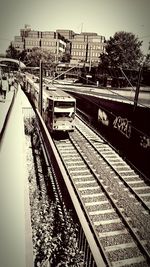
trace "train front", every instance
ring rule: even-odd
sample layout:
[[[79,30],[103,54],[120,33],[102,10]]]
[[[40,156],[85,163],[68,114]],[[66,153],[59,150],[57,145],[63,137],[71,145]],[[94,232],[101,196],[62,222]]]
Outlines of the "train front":
[[[76,100],[72,97],[59,97],[56,99],[49,99],[49,103],[48,108],[47,117],[46,119],[48,127],[49,128],[51,132],[62,131],[73,131],[75,127],[75,120],[76,104]]]
[[[70,100],[65,100],[65,98],[62,102],[62,100],[58,101],[58,100],[54,102],[54,109],[53,126],[53,130],[62,131],[73,131],[75,126],[74,123],[75,115],[76,103],[75,99],[71,98]]]

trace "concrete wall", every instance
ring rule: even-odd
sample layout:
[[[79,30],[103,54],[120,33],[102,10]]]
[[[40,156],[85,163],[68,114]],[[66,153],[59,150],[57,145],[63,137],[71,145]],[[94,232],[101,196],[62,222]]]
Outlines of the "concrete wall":
[[[150,157],[150,125],[149,121],[150,115],[150,111],[148,108],[138,107],[133,113],[133,105],[97,98],[93,96],[89,96],[81,95],[77,93],[73,93],[77,100],[77,107],[78,107],[87,114],[89,119],[105,138],[119,151],[122,156],[127,158],[138,168],[146,175],[150,177],[150,165],[148,161]]]

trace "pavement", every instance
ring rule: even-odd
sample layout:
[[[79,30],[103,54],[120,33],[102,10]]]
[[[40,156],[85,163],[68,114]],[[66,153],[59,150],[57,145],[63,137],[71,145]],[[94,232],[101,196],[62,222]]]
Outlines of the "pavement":
[[[0,266],[10,267],[33,267],[33,258],[32,237],[30,208],[29,197],[28,170],[27,168],[26,157],[24,126],[22,108],[24,94],[19,87],[17,93],[15,94],[14,103],[11,110],[0,144],[0,231]],[[0,130],[3,128],[14,92],[13,88],[11,91],[7,93],[7,97],[5,103],[0,96]]]

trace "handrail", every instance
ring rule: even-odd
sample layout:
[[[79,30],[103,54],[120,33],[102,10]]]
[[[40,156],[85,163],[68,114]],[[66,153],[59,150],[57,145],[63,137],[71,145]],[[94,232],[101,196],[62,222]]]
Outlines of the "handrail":
[[[6,115],[2,128],[2,129],[0,133],[0,146],[1,146],[3,135],[4,137],[4,133],[6,129],[9,117],[13,106],[16,94],[16,90],[14,90],[12,99]]]

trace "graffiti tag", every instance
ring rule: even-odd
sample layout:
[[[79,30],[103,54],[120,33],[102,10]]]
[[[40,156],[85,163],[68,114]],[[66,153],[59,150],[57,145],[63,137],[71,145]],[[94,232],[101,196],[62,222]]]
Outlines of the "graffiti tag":
[[[131,134],[131,122],[126,119],[128,118],[122,118],[119,116],[120,117],[116,117],[113,123],[114,128],[116,128],[123,134],[128,138],[130,138]]]
[[[141,141],[140,144],[142,147],[148,149],[146,148],[150,148],[150,137],[144,136],[140,136]]]
[[[107,115],[103,110],[99,109],[98,112],[98,121],[101,121],[104,125],[108,126],[109,125],[109,121]]]

